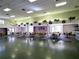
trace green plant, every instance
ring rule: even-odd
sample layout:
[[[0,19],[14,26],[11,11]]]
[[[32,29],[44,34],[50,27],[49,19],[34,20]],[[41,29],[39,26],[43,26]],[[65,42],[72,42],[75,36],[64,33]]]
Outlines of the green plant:
[[[66,20],[62,20],[62,23],[66,23]]]
[[[60,20],[58,19],[54,19],[55,22],[58,22]]]
[[[38,25],[41,25],[41,23],[38,23]]]
[[[20,24],[23,25],[23,23]]]
[[[77,18],[75,17],[69,17],[68,19],[71,21]]]
[[[52,21],[49,21],[49,24],[52,24]]]
[[[34,24],[31,23],[30,25],[32,26]]]
[[[43,23],[47,23],[46,19],[45,21],[44,19]]]
[[[25,23],[28,25],[30,23]]]
[[[34,23],[39,23],[36,21],[34,21]]]

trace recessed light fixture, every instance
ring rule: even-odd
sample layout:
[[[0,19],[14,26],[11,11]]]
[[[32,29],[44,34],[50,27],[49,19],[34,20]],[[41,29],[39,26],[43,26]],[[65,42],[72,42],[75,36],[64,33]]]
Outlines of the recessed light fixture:
[[[6,8],[4,9],[3,10],[3,11],[7,11],[7,12],[12,10],[10,8]]]
[[[33,11],[28,11],[25,13],[29,13],[27,14],[32,13],[33,13]]]
[[[34,2],[38,0],[36,0],[27,0],[30,2]]]
[[[13,18],[16,16],[14,15],[9,16]]]
[[[65,2],[58,3],[57,2],[56,7],[62,6],[67,4],[66,0]]]

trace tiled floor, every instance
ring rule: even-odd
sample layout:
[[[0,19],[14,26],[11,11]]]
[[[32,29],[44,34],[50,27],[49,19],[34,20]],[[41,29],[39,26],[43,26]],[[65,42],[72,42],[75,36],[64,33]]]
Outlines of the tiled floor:
[[[79,42],[77,41],[69,42],[59,41],[55,43],[52,43],[54,42],[48,39],[44,41],[40,41],[36,40],[37,41],[28,38],[24,39],[21,38],[21,39],[13,37],[10,37],[6,38],[0,39],[0,59],[79,59]]]

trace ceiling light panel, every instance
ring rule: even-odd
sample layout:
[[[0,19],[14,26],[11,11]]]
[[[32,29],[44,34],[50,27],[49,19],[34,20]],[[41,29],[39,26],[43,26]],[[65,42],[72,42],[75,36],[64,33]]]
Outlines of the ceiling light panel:
[[[25,9],[26,7],[26,11],[29,10],[37,11],[41,11],[51,9],[54,7],[49,5],[52,3],[48,3],[51,1],[49,0],[37,0],[37,2],[30,4],[24,6]]]
[[[16,16],[14,15],[9,16],[13,18]]]
[[[36,0],[27,0],[30,2],[34,2],[38,0]]]
[[[61,2],[56,4],[56,7],[63,6],[67,4],[66,0],[65,2]]]
[[[28,11],[25,13],[29,13],[27,14],[32,13],[33,13],[33,11]]]
[[[6,8],[2,10],[5,11],[7,12],[12,10],[10,8]]]
[[[32,6],[29,8],[35,11],[39,11],[43,10],[43,9],[37,6]]]

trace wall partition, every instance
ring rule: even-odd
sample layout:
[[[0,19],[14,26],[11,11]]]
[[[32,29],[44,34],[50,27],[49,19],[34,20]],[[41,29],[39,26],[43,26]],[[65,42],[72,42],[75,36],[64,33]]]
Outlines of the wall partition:
[[[23,26],[25,25],[16,25],[15,28],[15,33],[21,32],[22,33],[28,32],[27,31],[27,25]]]
[[[47,33],[48,29],[47,31],[47,26],[34,26],[34,32],[41,33]]]
[[[9,28],[9,31],[12,32],[19,33],[17,32],[23,33],[27,32],[30,33],[36,32],[40,33],[38,32],[45,33],[51,33],[56,32],[63,33],[63,24],[52,24],[46,25],[48,24],[44,25],[28,25],[30,24],[23,26],[25,25],[16,25],[15,27],[11,28]]]
[[[33,25],[29,25],[29,33],[33,33],[34,32],[34,28],[33,30],[34,26]]]
[[[54,32],[55,32],[63,33],[63,24],[49,24],[49,29],[50,27],[49,32],[50,34]]]
[[[14,25],[13,27],[9,27],[8,30],[8,35],[9,35],[15,32]]]

